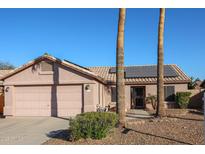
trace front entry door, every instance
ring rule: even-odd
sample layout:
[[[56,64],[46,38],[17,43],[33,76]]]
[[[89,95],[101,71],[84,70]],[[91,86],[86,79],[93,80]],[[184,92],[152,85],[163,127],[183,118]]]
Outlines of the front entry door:
[[[131,87],[131,109],[144,109],[145,107],[145,87]]]

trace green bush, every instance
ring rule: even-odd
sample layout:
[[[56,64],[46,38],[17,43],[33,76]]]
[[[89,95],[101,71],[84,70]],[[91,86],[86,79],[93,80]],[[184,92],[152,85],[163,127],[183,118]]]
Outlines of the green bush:
[[[178,104],[180,108],[185,109],[187,108],[190,100],[191,92],[177,92],[176,95],[176,101]]]
[[[75,118],[70,120],[70,129],[69,127],[70,133],[70,139],[73,140],[77,140],[81,138],[85,138],[100,139],[105,138],[108,133],[110,130],[116,126],[118,122],[118,118],[116,113],[106,112],[89,112],[81,114],[80,114],[75,117]]]

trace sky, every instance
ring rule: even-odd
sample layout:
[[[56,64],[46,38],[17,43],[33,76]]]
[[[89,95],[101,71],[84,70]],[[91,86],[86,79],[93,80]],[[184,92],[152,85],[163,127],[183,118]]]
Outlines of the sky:
[[[118,9],[0,9],[0,61],[8,62],[18,67],[37,57],[47,53],[59,58],[68,60],[83,66],[115,66],[116,62],[116,44],[118,20]],[[196,78],[205,79],[205,62],[204,58],[205,52],[205,9],[166,9],[164,48],[164,60],[165,64],[177,64],[188,76],[192,76]],[[125,34],[125,65],[148,65],[157,63],[157,49],[158,31],[159,9],[127,9],[126,15]]]

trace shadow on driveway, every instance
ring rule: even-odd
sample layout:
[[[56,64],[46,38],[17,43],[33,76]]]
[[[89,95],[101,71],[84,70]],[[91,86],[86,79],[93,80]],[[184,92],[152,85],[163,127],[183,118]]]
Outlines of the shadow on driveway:
[[[71,118],[67,118],[63,117],[51,116],[54,118],[65,120],[70,121]]]
[[[60,130],[52,131],[45,135],[48,137],[51,138],[64,140],[68,141],[70,138],[70,131],[67,129],[64,129]]]

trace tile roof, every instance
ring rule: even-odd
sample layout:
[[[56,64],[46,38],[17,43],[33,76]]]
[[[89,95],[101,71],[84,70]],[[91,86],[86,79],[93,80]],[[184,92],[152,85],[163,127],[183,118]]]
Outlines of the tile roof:
[[[0,70],[0,80],[8,77],[30,66],[36,62],[41,60],[45,58],[49,59],[56,62],[59,62],[64,65],[68,67],[70,67],[85,74],[89,75],[106,84],[107,83],[114,84],[116,81],[116,74],[114,73],[110,73],[110,69],[114,67],[105,66],[107,67],[99,66],[101,67],[88,67],[86,68],[75,64],[66,60],[61,60],[52,56],[47,55],[43,55],[35,59],[20,67],[13,70]],[[173,65],[164,65],[170,67],[174,70],[177,75],[178,76],[170,76],[164,77],[164,82],[167,83],[186,83],[190,82],[190,78],[176,65],[172,64]],[[128,84],[152,84],[157,82],[157,78],[155,76],[149,77],[148,76],[144,77],[138,77],[140,76],[136,77],[133,77],[125,78],[125,83]],[[133,68],[138,69],[138,67],[140,67],[140,71],[147,67],[145,66],[127,66],[127,68]],[[156,65],[149,65],[149,68],[156,68]],[[0,84],[1,86],[1,82]]]
[[[167,83],[186,83],[190,82],[190,78],[176,65],[172,64],[173,65],[167,65],[169,66],[179,75],[175,76],[169,77],[164,77],[164,82]],[[114,67],[105,66],[107,67],[88,67],[89,69],[103,78],[108,81],[108,83],[114,84],[116,80],[116,74],[114,73],[110,73],[110,69]],[[157,78],[155,77],[137,77],[133,78],[125,78],[125,83],[128,84],[152,84],[157,82]],[[136,67],[143,67],[141,66],[133,66]],[[129,67],[134,67],[132,66],[126,66]],[[150,65],[153,66],[157,66],[155,65]]]
[[[53,56],[49,55],[43,55],[39,57],[33,60],[32,60],[25,64],[17,68],[6,74],[2,76],[0,76],[0,80],[3,80],[23,70],[38,62],[43,61],[41,60],[47,59],[60,64],[64,66],[68,67],[76,71],[81,72],[81,73],[89,76],[94,78],[103,83],[106,83],[106,81],[98,75],[88,69],[76,64],[70,62],[66,60],[62,60]]]
[[[0,70],[0,78],[10,73],[12,70]],[[0,80],[0,86],[3,85],[3,81]]]
[[[2,77],[7,74],[11,72],[12,71],[14,70],[0,70],[0,77]]]

